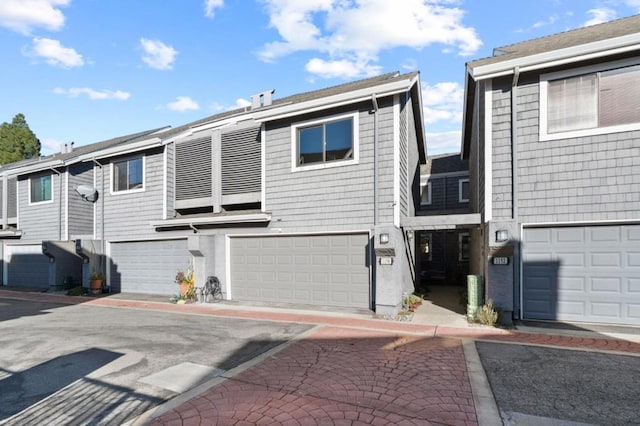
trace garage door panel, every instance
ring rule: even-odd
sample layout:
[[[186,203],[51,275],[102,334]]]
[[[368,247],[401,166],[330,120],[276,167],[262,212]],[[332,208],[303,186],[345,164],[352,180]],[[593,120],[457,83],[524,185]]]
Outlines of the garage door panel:
[[[184,270],[191,258],[187,248],[187,240],[177,240],[142,241],[111,243],[111,272],[110,277],[112,286],[115,291],[138,293],[170,295],[176,294],[180,291],[175,281],[175,276],[178,270]]]
[[[49,258],[42,253],[42,244],[34,244],[32,245],[6,245],[4,249],[4,254],[6,261],[8,285],[20,287],[48,288],[49,284],[49,279],[50,265]]]
[[[368,239],[368,234],[348,235],[275,236],[253,237],[231,237],[231,292],[234,299],[242,300],[276,302],[285,302],[329,306],[369,308],[369,273],[365,255]],[[245,289],[255,287],[249,282],[250,276],[241,272],[247,270],[257,272],[260,278],[258,294],[248,294]],[[253,256],[259,261],[251,264],[246,260]],[[252,240],[250,249],[247,241]]]
[[[637,307],[640,303],[640,289],[635,290],[640,284],[640,225],[610,225],[598,226],[555,228],[525,228],[523,234],[523,317],[529,319],[547,319],[571,321],[582,321],[640,325],[640,317],[637,313]],[[548,235],[550,240],[544,241]]]

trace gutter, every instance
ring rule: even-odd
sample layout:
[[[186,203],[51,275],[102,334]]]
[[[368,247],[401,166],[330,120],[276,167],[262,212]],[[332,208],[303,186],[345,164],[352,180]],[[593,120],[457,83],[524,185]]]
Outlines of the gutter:
[[[496,63],[473,67],[467,66],[467,72],[475,81],[509,75],[513,73],[515,67],[519,67],[521,72],[526,72],[592,59],[633,51],[640,49],[640,32],[619,37],[555,50],[503,61]]]
[[[124,143],[123,145],[92,152],[75,158],[74,162],[88,162],[95,161],[96,158],[105,158],[123,155],[151,148],[163,146],[161,138],[156,137],[156,138],[145,140],[135,143],[130,144]],[[70,164],[73,162],[69,162],[65,164]]]

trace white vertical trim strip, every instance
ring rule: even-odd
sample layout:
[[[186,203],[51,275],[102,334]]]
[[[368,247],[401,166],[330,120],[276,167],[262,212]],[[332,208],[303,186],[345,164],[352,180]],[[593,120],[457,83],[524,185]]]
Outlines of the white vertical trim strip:
[[[523,305],[524,301],[523,276],[523,256],[524,252],[523,229],[523,224],[520,224],[519,231],[520,235],[518,240],[520,243],[520,249],[518,254],[519,260],[519,297],[520,301],[517,315],[519,320],[523,319]]]
[[[111,291],[113,291],[111,280],[111,270],[110,266],[111,260],[111,242],[108,242],[103,239],[104,254],[103,252],[106,281]]]
[[[98,202],[94,202],[93,205],[93,239],[96,240],[97,238],[97,212]],[[93,163],[93,188],[97,188],[97,171],[96,167],[97,167],[95,163]],[[102,192],[102,188],[100,188],[98,193],[100,198],[104,196]]]
[[[168,183],[168,150],[169,146],[168,144],[164,146],[163,155],[163,203],[162,219],[165,220],[168,218],[167,211]]]
[[[19,191],[19,181],[16,176],[16,223],[17,229],[21,229],[20,224],[20,199],[21,199]],[[27,197],[30,197],[30,192],[29,194],[28,192]],[[8,207],[7,209],[7,215],[8,213]]]
[[[400,133],[400,99],[398,94],[394,95],[393,104],[393,205],[394,213],[393,217],[394,225],[399,228],[400,226]]]
[[[492,139],[492,80],[487,80],[485,83],[484,121],[484,156],[485,174],[484,197],[484,222],[487,223],[492,220]]]
[[[226,287],[227,300],[232,300],[231,283],[231,262],[230,239],[229,235],[225,235],[225,265],[226,283],[225,287]]]
[[[64,203],[63,205],[65,213],[65,224],[64,241],[69,241],[69,172],[67,167],[64,173],[65,179],[64,198]],[[60,200],[62,204],[63,200]]]
[[[264,122],[261,126],[261,212],[267,212],[266,201],[266,125]]]

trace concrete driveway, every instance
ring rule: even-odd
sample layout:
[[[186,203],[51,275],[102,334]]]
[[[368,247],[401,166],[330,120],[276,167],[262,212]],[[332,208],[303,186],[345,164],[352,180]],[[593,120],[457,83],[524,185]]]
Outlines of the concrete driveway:
[[[68,305],[46,302],[0,298],[0,424],[121,424],[183,392],[255,357],[309,329],[310,325],[226,318],[85,305]]]
[[[640,419],[640,355],[624,355],[543,347],[483,342],[476,342],[477,350],[487,375],[505,425],[576,425],[580,424],[615,425],[637,425]]]

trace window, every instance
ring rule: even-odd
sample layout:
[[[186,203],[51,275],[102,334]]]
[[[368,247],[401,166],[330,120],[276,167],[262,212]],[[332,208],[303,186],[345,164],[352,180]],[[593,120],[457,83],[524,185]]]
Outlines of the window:
[[[468,261],[470,258],[470,238],[469,233],[459,233],[458,236],[458,247],[459,261]]]
[[[541,139],[546,140],[563,137],[576,137],[617,131],[634,130],[640,128],[640,65],[618,63],[616,68],[602,69],[594,71],[594,69],[582,69],[580,75],[570,75],[565,72],[551,74],[543,77],[540,84],[541,96]]]
[[[459,182],[459,202],[461,203],[468,202],[469,200],[469,179],[460,179]]]
[[[293,155],[293,169],[302,168],[321,168],[357,162],[357,114],[352,114],[347,116],[334,117],[330,120],[307,122],[292,126],[292,139],[295,145],[292,151]]]
[[[431,205],[432,201],[432,187],[431,182],[421,183],[421,195],[420,204],[423,205]]]
[[[422,232],[420,235],[420,249],[423,261],[424,260],[432,261],[432,233],[426,233]]]
[[[52,201],[52,175],[45,175],[47,176],[33,177],[29,179],[30,187],[30,203],[38,203],[43,202]]]
[[[142,190],[144,187],[144,163],[142,155],[140,156],[112,162],[112,188],[113,192],[129,191],[134,190]]]

